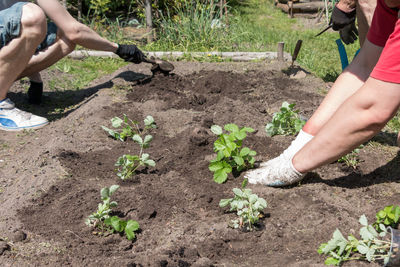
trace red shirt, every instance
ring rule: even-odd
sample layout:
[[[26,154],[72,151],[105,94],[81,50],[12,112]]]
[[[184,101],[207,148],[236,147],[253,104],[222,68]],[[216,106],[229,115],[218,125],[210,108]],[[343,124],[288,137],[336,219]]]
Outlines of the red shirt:
[[[385,4],[384,0],[378,0],[377,3],[370,29],[367,35],[367,39],[372,43],[378,46],[384,47],[378,62],[372,72],[370,76],[376,79],[388,82],[400,83],[400,21],[398,18],[398,8],[390,8]]]

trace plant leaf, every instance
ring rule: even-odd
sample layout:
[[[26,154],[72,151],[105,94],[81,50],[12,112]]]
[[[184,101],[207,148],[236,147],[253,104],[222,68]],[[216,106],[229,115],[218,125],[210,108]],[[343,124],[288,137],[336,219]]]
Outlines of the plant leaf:
[[[222,128],[218,125],[213,125],[212,127],[211,125],[211,130],[214,134],[218,135],[218,136],[222,134],[223,132]]]

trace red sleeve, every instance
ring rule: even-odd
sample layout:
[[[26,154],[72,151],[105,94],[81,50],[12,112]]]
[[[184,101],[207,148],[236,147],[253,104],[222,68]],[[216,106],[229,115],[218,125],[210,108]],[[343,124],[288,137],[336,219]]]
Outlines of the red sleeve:
[[[393,31],[398,17],[398,8],[394,9],[390,8],[385,4],[384,0],[378,0],[370,28],[367,35],[367,39],[372,43],[376,45],[381,47],[385,46],[385,44],[390,35]]]

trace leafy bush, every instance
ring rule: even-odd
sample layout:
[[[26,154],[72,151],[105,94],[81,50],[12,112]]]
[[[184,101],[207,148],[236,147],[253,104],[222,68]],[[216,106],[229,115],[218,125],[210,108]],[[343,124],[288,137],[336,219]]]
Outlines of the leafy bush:
[[[229,134],[225,134],[220,126],[214,124],[211,128],[211,131],[219,137],[214,143],[214,151],[217,152],[217,157],[209,163],[209,169],[210,171],[214,172],[214,181],[220,184],[226,181],[228,174],[232,172],[233,169],[239,172],[253,167],[255,162],[254,157],[257,153],[247,147],[242,147],[242,142],[247,136],[247,132],[254,132],[254,129],[247,127],[240,128],[235,124],[225,124],[224,129],[229,132]]]
[[[271,122],[266,125],[265,129],[268,136],[281,135],[295,135],[301,130],[305,123],[298,115],[299,110],[294,110],[295,104],[289,104],[287,101],[283,102],[279,112],[275,113],[274,114]]]

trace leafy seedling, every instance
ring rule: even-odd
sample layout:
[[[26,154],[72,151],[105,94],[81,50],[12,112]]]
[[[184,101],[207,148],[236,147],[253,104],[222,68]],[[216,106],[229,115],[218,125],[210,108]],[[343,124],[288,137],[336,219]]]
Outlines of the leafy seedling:
[[[157,128],[153,116],[147,116],[144,120],[144,128],[140,130],[139,123],[129,120],[124,114],[124,120],[114,118],[115,126],[120,126],[124,123],[124,130],[120,133],[112,131],[108,133],[112,136],[115,136],[116,139],[123,140],[128,137],[132,138],[132,140],[140,146],[140,150],[139,155],[128,155],[126,154],[118,158],[115,164],[117,168],[117,176],[124,180],[131,178],[135,173],[138,168],[142,166],[149,167],[147,166],[154,167],[156,162],[150,158],[150,154],[144,153],[144,149],[148,148],[150,144],[153,139],[153,135],[147,134],[151,129]],[[135,128],[130,127],[128,120]]]
[[[247,178],[242,185],[242,189],[236,188],[233,189],[234,194],[234,198],[225,199],[221,199],[218,206],[223,207],[230,205],[230,211],[235,212],[239,218],[231,221],[229,224],[230,227],[235,228],[241,228],[246,227],[246,229],[250,231],[254,229],[254,226],[259,220],[262,216],[261,211],[267,207],[267,203],[264,199],[259,197],[255,194],[253,194],[251,189],[246,189],[245,187],[247,184]]]
[[[368,221],[365,215],[362,215],[359,220],[361,227],[359,231],[361,239],[357,239],[355,236],[351,235],[346,239],[337,228],[333,234],[332,239],[327,242],[320,245],[318,252],[320,254],[329,255],[325,262],[326,265],[333,265],[340,266],[343,262],[353,260],[365,260],[372,262],[379,260],[383,260],[385,266],[389,261],[391,254],[390,250],[391,246],[391,242],[386,240],[388,232],[386,226],[383,224],[379,224],[379,233],[374,226],[368,224]]]
[[[104,203],[100,203],[99,202],[97,211],[93,213],[86,219],[85,224],[92,227],[98,228],[103,231],[104,229],[104,223],[103,225],[104,220],[108,219],[110,213],[112,209],[118,205],[116,201],[111,201],[111,195],[120,187],[117,185],[113,185],[108,188],[109,187],[102,188],[100,193],[102,202]]]
[[[361,146],[355,149],[351,152],[347,154],[339,159],[338,160],[339,163],[343,163],[348,167],[352,167],[350,168],[356,169],[359,163],[360,163],[359,154],[360,150],[363,146],[361,144]]]
[[[376,221],[373,225],[378,232],[380,230],[379,226],[382,224],[389,227],[396,228],[399,222],[400,216],[400,207],[391,205],[387,206],[383,209],[377,212],[376,217]]]
[[[137,221],[131,220],[125,221],[116,216],[110,216],[112,209],[117,206],[117,202],[111,200],[111,195],[120,187],[117,185],[113,185],[108,188],[106,187],[101,190],[101,198],[103,201],[103,203],[99,203],[97,211],[93,213],[86,219],[85,224],[91,227],[93,227],[99,230],[101,234],[118,232],[121,233],[125,233],[128,240],[133,240],[135,237],[135,232],[139,230],[139,225]]]
[[[210,161],[209,168],[210,171],[214,172],[214,181],[220,184],[225,182],[229,173],[233,170],[240,172],[254,167],[256,152],[246,147],[242,147],[243,140],[247,137],[247,133],[254,132],[254,129],[247,127],[240,128],[235,124],[225,124],[224,129],[230,133],[228,134],[224,133],[222,128],[217,125],[213,125],[210,130],[219,137],[214,143],[214,150],[217,154],[216,158]]]
[[[295,135],[301,130],[305,123],[305,121],[301,119],[298,114],[299,110],[294,110],[295,104],[289,104],[287,101],[283,102],[279,112],[274,113],[273,117],[271,122],[266,125],[265,130],[268,136],[281,135]]]

